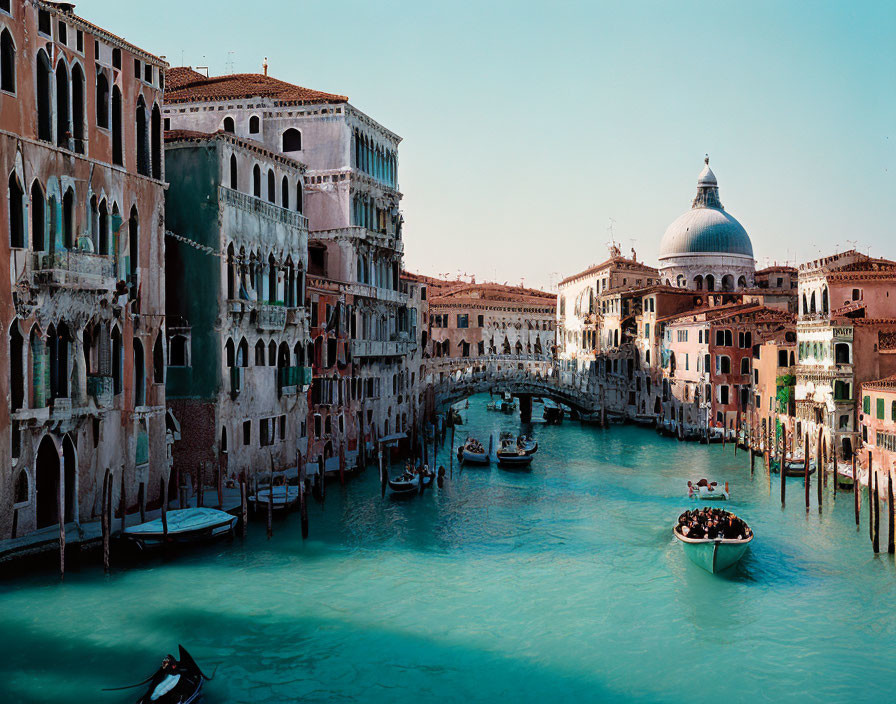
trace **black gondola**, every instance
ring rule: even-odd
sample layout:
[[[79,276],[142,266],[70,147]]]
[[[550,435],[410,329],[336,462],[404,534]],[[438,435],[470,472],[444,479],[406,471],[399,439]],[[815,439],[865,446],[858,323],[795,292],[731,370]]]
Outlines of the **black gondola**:
[[[178,645],[180,660],[175,659],[173,655],[166,656],[161,667],[157,671],[149,680],[148,688],[141,698],[137,700],[137,704],[187,704],[198,701],[204,680],[209,678],[205,677],[193,659],[183,647]]]

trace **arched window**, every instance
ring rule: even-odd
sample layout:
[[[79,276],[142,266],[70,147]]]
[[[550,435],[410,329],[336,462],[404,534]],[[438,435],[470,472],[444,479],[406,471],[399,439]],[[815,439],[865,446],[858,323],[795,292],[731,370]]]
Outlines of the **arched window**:
[[[98,211],[99,215],[98,238],[98,245],[97,250],[99,254],[105,255],[109,254],[109,238],[108,215],[106,200],[104,198],[99,205]]]
[[[235,132],[235,126],[233,118],[228,116],[223,119],[223,131],[227,133],[231,133],[231,134]]]
[[[36,67],[36,96],[38,139],[53,142],[52,109],[52,97],[51,93],[52,83],[52,68],[48,56],[42,48],[37,54]]]
[[[16,69],[15,65],[16,55],[16,49],[10,33],[6,28],[0,34],[0,90],[14,94],[16,91]]]
[[[289,183],[288,179],[285,175],[282,180],[281,187],[281,207],[288,209],[289,207]]]
[[[293,128],[289,128],[283,133],[282,140],[282,150],[284,153],[289,152],[300,151],[302,148],[302,140],[301,133],[297,130]]]
[[[738,282],[738,287],[741,288],[746,288],[747,286],[747,282],[745,276],[744,277],[743,275],[739,277]]]
[[[299,213],[303,213],[303,186],[301,181],[299,181],[296,186],[296,209]]]
[[[241,340],[237,349],[237,366],[244,367],[248,367],[248,343],[244,336]]]
[[[261,196],[261,173],[260,168],[258,164],[256,164],[253,169],[253,195],[258,198],[262,197]]]
[[[707,292],[708,291],[715,291],[715,279],[713,275],[709,274],[704,279]]]
[[[96,123],[98,127],[108,129],[109,125],[109,85],[108,80],[104,72],[98,70],[96,80]]]
[[[17,248],[25,248],[24,223],[23,190],[20,185],[15,172],[10,175],[8,192],[10,247]]]
[[[264,342],[260,339],[255,344],[254,352],[255,360],[254,362],[256,366],[265,366],[266,350]]]
[[[158,104],[154,104],[151,114],[151,128],[150,132],[151,146],[151,157],[152,177],[157,180],[161,180],[162,176],[162,140],[161,113]]]
[[[153,345],[153,383],[158,384],[165,384],[165,360],[164,345],[161,331],[159,331]]]
[[[821,300],[821,310],[822,314],[826,314],[829,312],[828,291],[826,287],[822,289]]]
[[[238,166],[237,159],[235,154],[231,154],[230,161],[230,188],[234,190],[238,190]]]
[[[17,504],[28,502],[29,498],[29,486],[28,475],[26,471],[23,469],[18,472],[15,484],[15,495],[14,502]]]
[[[249,124],[249,134],[258,134],[260,131],[260,120],[258,116],[254,115],[250,117]]]
[[[236,276],[234,250],[233,243],[228,244],[227,257],[227,264],[226,262],[227,272],[226,278],[227,284],[227,297],[230,301],[236,298],[235,282]]]
[[[267,175],[267,198],[270,203],[276,203],[276,184],[274,171],[271,169],[269,169]]]
[[[31,242],[33,251],[40,252],[45,249],[45,233],[46,213],[44,197],[43,191],[39,182],[35,180],[32,185],[31,190]]]
[[[809,313],[812,314],[816,313],[816,304],[815,293],[813,290],[810,295],[809,302]]]
[[[136,284],[136,280],[139,264],[139,224],[136,206],[133,206],[131,210],[128,225],[129,255],[129,273],[132,280],[132,284]]]
[[[135,112],[136,140],[136,152],[137,172],[142,175],[146,176],[150,176],[150,168],[148,156],[148,124],[146,107],[142,95],[138,98]]]
[[[85,80],[82,68],[79,64],[75,64],[72,69],[71,78],[72,126],[73,150],[77,153],[84,154],[85,128],[84,124],[85,120]]]
[[[139,339],[134,338],[133,343],[133,358],[134,380],[134,406],[145,406],[145,363],[143,346]]]
[[[268,261],[268,294],[269,302],[273,304],[279,302],[278,287],[278,267],[272,253]]]
[[[123,165],[123,142],[122,119],[122,100],[121,93],[118,86],[114,86],[112,92],[112,155],[113,163],[117,165]]]
[[[702,275],[697,275],[694,279],[694,288],[697,290],[703,290],[704,280]]]
[[[56,141],[57,145],[68,148],[71,135],[69,120],[69,80],[67,67],[64,61],[60,60],[57,65],[56,74],[56,116],[57,120],[56,133]]]
[[[234,343],[232,339],[228,339],[225,346],[225,354],[226,366],[230,368],[235,367],[235,347]]]
[[[16,318],[10,327],[9,334],[10,410],[14,412],[22,408],[24,404],[24,389],[25,377],[23,359],[24,340],[19,330],[19,322]]]
[[[268,366],[275,366],[277,359],[277,345],[274,340],[271,340],[268,345]]]
[[[121,336],[117,327],[114,327],[111,334],[112,344],[112,364],[113,392],[115,396],[122,392],[123,361],[123,356]]]

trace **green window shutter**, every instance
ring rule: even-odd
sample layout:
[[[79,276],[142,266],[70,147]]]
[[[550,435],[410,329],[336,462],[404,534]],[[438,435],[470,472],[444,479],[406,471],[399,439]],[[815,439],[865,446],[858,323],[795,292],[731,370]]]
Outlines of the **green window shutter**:
[[[866,414],[870,413],[870,397],[866,395],[863,399],[863,412]]]
[[[891,402],[891,419],[892,421],[896,421],[896,401]]]
[[[877,414],[876,414],[878,419],[884,419],[885,413],[885,403],[883,398],[878,398],[876,406]]]

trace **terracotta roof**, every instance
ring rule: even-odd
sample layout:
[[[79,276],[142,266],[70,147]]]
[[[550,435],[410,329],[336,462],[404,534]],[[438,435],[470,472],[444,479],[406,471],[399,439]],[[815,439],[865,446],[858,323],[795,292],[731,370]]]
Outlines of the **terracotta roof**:
[[[346,96],[321,92],[289,83],[263,74],[234,74],[212,77],[207,77],[188,67],[173,67],[166,73],[165,103],[204,102],[253,98],[269,98],[281,103],[310,104],[332,104],[349,102]]]
[[[860,385],[863,391],[896,391],[896,375],[892,375],[878,380],[864,382]]]
[[[753,276],[765,273],[771,273],[775,272],[796,274],[798,270],[796,267],[789,266],[783,265],[774,265],[755,271]]]
[[[592,274],[613,264],[630,267],[634,270],[639,270],[644,273],[650,273],[656,276],[660,275],[658,269],[637,261],[621,256],[614,256],[600,264],[592,266],[585,270],[567,277],[560,282],[561,286],[572,281]]]

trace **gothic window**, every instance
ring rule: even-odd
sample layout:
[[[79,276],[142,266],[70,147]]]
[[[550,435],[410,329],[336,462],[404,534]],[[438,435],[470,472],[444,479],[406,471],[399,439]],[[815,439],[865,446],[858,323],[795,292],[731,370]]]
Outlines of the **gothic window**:
[[[289,183],[288,179],[285,175],[282,180],[281,187],[281,207],[288,209],[289,207]]]
[[[122,118],[122,100],[121,93],[118,86],[114,86],[112,92],[112,155],[113,163],[117,165],[123,165],[123,141]]]
[[[45,250],[45,228],[46,216],[45,203],[43,191],[39,182],[35,179],[31,189],[31,241],[32,247],[35,252],[39,252]]]
[[[16,49],[10,33],[7,29],[3,29],[2,33],[0,33],[0,89],[6,92],[15,94],[16,90]]]
[[[36,67],[36,98],[38,139],[51,142],[53,137],[52,114],[52,77],[53,73],[49,59],[45,51],[41,48],[37,54]]]
[[[261,171],[259,165],[255,164],[253,171],[253,195],[258,198],[262,197],[261,196]]]
[[[150,167],[148,157],[148,124],[146,107],[142,95],[137,99],[137,106],[135,112],[137,173],[146,176],[150,176]]]
[[[267,198],[270,203],[276,203],[276,194],[275,175],[273,170],[269,168],[267,175]]]
[[[231,154],[230,161],[230,188],[234,190],[238,190],[238,166],[237,159],[235,154]]]
[[[10,247],[15,248],[25,248],[23,193],[16,174],[14,172],[10,175],[9,182],[8,196],[9,208],[9,221]]]
[[[57,63],[56,76],[56,116],[57,120],[56,135],[56,141],[57,145],[69,148],[70,131],[69,118],[69,81],[67,68],[65,62],[61,60]]]
[[[143,345],[139,339],[134,338],[133,343],[133,359],[134,381],[134,406],[145,406],[145,365]]]
[[[156,104],[152,108],[151,117],[150,142],[151,142],[151,161],[152,179],[161,180],[162,174],[162,137],[161,114],[160,107]]]
[[[258,116],[250,116],[249,125],[249,134],[258,134],[260,131],[260,120]]]

